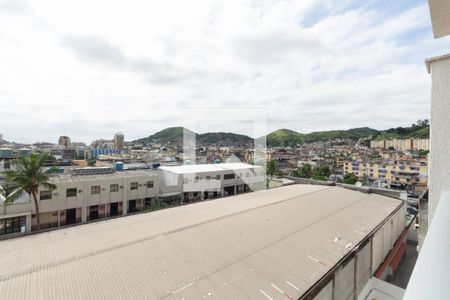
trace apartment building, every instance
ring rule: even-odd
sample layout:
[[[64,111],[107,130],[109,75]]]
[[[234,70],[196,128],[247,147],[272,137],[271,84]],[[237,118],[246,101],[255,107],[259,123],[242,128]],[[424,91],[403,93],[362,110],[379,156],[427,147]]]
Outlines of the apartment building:
[[[429,139],[384,139],[382,140],[374,140],[370,142],[371,148],[380,148],[387,149],[391,147],[398,151],[419,150],[429,150]]]
[[[351,173],[361,179],[366,175],[370,181],[379,181],[386,182],[391,188],[402,188],[411,189],[418,193],[422,192],[426,189],[428,176],[427,161],[425,160],[416,160],[404,158],[398,158],[394,160],[373,161],[369,162],[362,160],[345,161],[344,166],[344,174]]]
[[[90,150],[90,158],[96,158],[100,155],[116,155],[121,153],[122,152],[118,149],[108,148],[94,148]]]
[[[67,160],[72,160],[76,158],[77,154],[77,150],[73,148],[64,148],[66,149],[62,149],[62,159]]]
[[[120,132],[119,132],[115,134],[114,139],[114,148],[119,150],[123,150],[124,146],[124,134]]]
[[[60,147],[64,149],[68,148],[70,146],[71,142],[70,138],[67,136],[60,136],[58,140],[58,144],[59,146]]]

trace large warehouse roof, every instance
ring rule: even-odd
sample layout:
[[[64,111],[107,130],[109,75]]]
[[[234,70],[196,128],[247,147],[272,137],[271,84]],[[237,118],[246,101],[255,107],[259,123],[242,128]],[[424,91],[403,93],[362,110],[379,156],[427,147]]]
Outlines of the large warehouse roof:
[[[298,298],[337,263],[349,251],[401,205],[401,201],[373,194],[366,194],[336,187],[292,185],[286,187],[246,194],[143,214],[110,220],[13,239],[0,242],[0,293],[2,299],[121,299],[125,298],[142,299],[199,299],[213,297],[217,299],[273,299]]]
[[[221,163],[217,164],[195,164],[191,165],[169,166],[163,166],[159,167],[159,169],[172,172],[178,174],[198,173],[205,172],[215,172],[227,170],[248,170],[256,168],[260,168],[262,167],[243,163]]]

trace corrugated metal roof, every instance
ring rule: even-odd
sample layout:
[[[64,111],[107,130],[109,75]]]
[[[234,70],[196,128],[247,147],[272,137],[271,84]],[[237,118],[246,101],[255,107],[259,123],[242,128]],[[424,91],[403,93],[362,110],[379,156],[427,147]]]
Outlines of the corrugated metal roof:
[[[246,194],[143,214],[74,227],[0,242],[0,293],[2,299],[124,299],[199,299],[213,297],[220,299],[286,299],[286,294],[297,299],[371,231],[400,205],[402,201],[373,194],[365,194],[337,187],[294,185],[280,188]]]
[[[158,176],[158,173],[156,171],[144,170],[132,170],[128,171],[124,171],[102,174],[87,174],[83,175],[73,174],[63,174],[51,175],[50,179],[53,183],[76,182],[89,181],[96,180],[120,178],[130,177],[147,176]]]
[[[196,173],[207,172],[214,172],[228,170],[239,170],[246,169],[261,168],[260,166],[256,166],[244,163],[221,163],[217,164],[195,164],[191,165],[169,166],[162,166],[158,169],[169,171],[176,174]]]

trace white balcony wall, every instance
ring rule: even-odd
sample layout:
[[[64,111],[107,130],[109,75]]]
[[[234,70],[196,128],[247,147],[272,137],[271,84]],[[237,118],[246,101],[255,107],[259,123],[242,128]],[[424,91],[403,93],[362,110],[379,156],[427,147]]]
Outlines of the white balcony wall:
[[[430,142],[429,165],[429,179],[428,184],[430,192],[429,197],[429,213],[428,224],[430,225],[442,192],[449,189],[450,185],[450,55],[427,59],[427,64],[428,70],[431,74],[432,83],[431,104],[431,119]]]

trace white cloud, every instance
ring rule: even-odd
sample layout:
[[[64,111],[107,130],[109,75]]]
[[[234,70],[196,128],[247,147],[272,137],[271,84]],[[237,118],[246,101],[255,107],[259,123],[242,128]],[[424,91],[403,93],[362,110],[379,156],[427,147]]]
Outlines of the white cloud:
[[[385,11],[380,6],[357,4],[353,1],[209,1],[55,1],[45,0],[32,2],[0,0],[0,127],[5,139],[30,142],[38,140],[56,141],[59,135],[66,134],[77,140],[89,141],[94,138],[111,136],[117,131],[125,132],[127,139],[142,137],[168,126],[181,125],[190,108],[264,108],[267,112],[269,130],[286,127],[305,132],[315,130],[369,126],[377,128],[405,125],[428,116],[430,83],[423,64],[424,58],[443,53],[446,40],[433,41],[426,4],[411,5],[395,12]],[[216,122],[199,127],[200,131],[227,131],[231,126]],[[238,133],[249,133],[243,127],[235,126]]]

